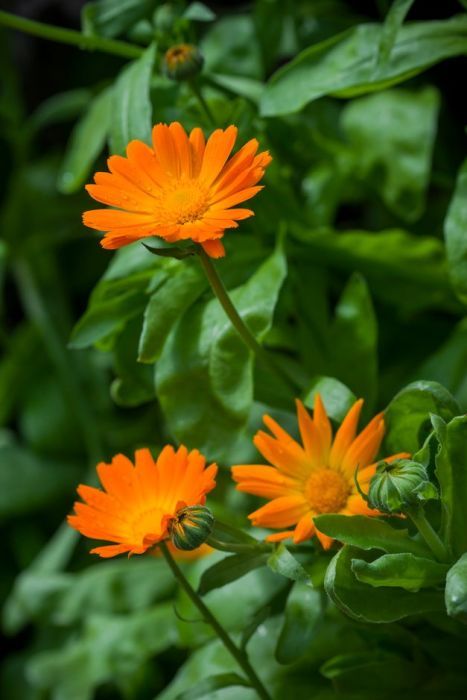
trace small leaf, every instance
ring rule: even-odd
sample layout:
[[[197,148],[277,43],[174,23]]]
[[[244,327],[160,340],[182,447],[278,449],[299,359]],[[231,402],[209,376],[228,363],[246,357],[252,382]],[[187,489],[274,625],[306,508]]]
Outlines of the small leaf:
[[[280,543],[269,557],[267,563],[270,569],[276,573],[295,581],[300,581],[310,586],[312,586],[311,580],[309,574],[300,563],[289,551],[283,543]]]
[[[333,420],[339,423],[343,420],[349,410],[357,399],[351,390],[336,378],[320,376],[312,380],[311,385],[304,394],[303,403],[311,409],[314,405],[314,400],[317,394],[319,394],[324,404],[328,416]]]
[[[352,570],[358,580],[374,587],[397,587],[409,591],[417,592],[422,588],[434,587],[444,584],[448,569],[447,565],[436,562],[431,559],[423,558],[406,553],[384,555],[372,562],[368,562],[361,559],[352,559]]]
[[[140,58],[124,68],[115,82],[112,92],[112,119],[110,135],[110,151],[115,154],[123,154],[129,142],[134,139],[138,139],[150,144],[152,123],[152,107],[150,97],[150,90],[151,80],[156,51],[154,42],[143,54]]]
[[[79,190],[85,181],[94,162],[104,147],[111,121],[111,108],[112,94],[110,89],[106,89],[92,100],[86,112],[73,129],[67,149],[65,157],[58,176],[57,185],[59,191],[65,194],[70,194]]]
[[[395,529],[388,521],[361,515],[350,516],[335,514],[324,514],[315,517],[314,522],[319,531],[345,544],[353,545],[365,550],[380,549],[387,553],[394,554],[409,552],[419,556],[428,556],[430,552],[425,545],[409,537],[407,529]]]
[[[174,258],[180,260],[195,255],[195,249],[192,247],[188,248],[174,247],[154,247],[143,243],[142,245],[150,252],[155,255],[165,257]]]
[[[378,52],[377,67],[378,71],[384,71],[385,67],[388,62],[399,31],[410,9],[413,4],[414,0],[394,0],[391,5],[388,12],[384,23]]]
[[[467,553],[464,553],[456,563],[452,566],[447,575],[445,593],[445,598],[447,613],[452,617],[457,619],[462,623],[467,624]]]
[[[236,554],[226,557],[203,572],[198,589],[199,595],[204,595],[214,589],[219,588],[245,575],[253,570],[263,566],[268,562],[268,554],[260,551],[252,551],[246,553]]]
[[[195,1],[189,4],[187,8],[184,11],[182,15],[183,18],[193,21],[206,22],[210,22],[216,19],[216,14],[207,6],[204,3]]]

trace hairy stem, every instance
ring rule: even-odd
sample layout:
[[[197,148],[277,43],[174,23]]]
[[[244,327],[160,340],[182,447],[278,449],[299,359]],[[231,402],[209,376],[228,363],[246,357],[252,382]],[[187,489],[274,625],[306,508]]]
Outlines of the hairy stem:
[[[164,542],[161,542],[159,546],[164,557],[169,567],[177,580],[192,602],[197,608],[202,615],[204,620],[211,626],[228,651],[236,661],[249,680],[252,686],[262,700],[271,700],[270,696],[250,663],[246,654],[238,648],[222,625],[205,604],[201,598],[192,587],[175,561]]]
[[[423,539],[431,550],[438,561],[445,563],[449,563],[449,554],[444,544],[425,516],[422,506],[413,506],[405,512],[411,519],[415,525]]]

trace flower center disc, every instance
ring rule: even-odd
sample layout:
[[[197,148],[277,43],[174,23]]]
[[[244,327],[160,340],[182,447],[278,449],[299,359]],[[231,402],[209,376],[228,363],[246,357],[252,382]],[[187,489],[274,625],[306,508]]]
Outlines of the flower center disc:
[[[350,487],[348,481],[339,473],[326,467],[313,472],[307,482],[305,489],[305,494],[312,510],[318,513],[337,513],[342,510],[346,503],[350,492]]]
[[[199,185],[188,181],[182,184],[178,187],[166,193],[164,200],[165,208],[170,218],[178,224],[193,222],[201,218],[207,208],[207,193]]]

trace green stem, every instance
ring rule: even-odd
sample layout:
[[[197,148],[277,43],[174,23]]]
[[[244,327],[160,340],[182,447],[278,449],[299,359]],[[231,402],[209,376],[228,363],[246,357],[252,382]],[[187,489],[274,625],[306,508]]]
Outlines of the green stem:
[[[159,546],[164,557],[169,567],[183,589],[202,615],[204,619],[213,629],[226,648],[238,664],[248,678],[252,686],[262,700],[271,700],[270,696],[250,663],[246,654],[238,648],[224,628],[192,587],[175,561],[164,542],[161,542]]]
[[[77,46],[82,49],[99,51],[131,59],[140,57],[145,49],[129,43],[117,40],[109,39],[97,36],[85,35],[80,32],[39,22],[15,15],[4,11],[0,11],[0,25],[14,29],[43,38],[58,42]]]
[[[197,82],[193,79],[188,81],[188,83],[193,93],[199,102],[211,125],[214,126],[216,125],[216,121],[212,112],[202,93],[202,92]]]
[[[300,391],[300,387],[293,385],[291,379],[273,359],[261,346],[256,340],[246,325],[232,302],[230,297],[211,259],[200,246],[198,246],[197,253],[207,278],[214,294],[218,300],[232,324],[239,334],[247,347],[254,352],[257,357],[271,370],[277,375],[288,390],[295,394]]]
[[[405,512],[411,519],[415,525],[423,539],[431,550],[438,561],[445,563],[449,563],[449,554],[444,544],[436,532],[429,523],[424,513],[422,506],[413,506]]]

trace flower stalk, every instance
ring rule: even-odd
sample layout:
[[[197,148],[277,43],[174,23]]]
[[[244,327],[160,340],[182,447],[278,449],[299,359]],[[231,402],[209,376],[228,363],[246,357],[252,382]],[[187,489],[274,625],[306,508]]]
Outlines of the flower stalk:
[[[189,79],[188,83],[192,92],[198,101],[209,122],[212,126],[216,126],[216,121],[214,116],[206,100],[205,99],[199,86],[195,79]]]
[[[212,290],[232,324],[239,334],[247,347],[271,370],[277,375],[288,390],[295,394],[297,390],[301,390],[300,387],[293,385],[290,378],[257,341],[242,319],[231,299],[211,259],[202,248],[198,245],[197,253],[204,271]]]
[[[85,35],[78,31],[55,26],[18,16],[8,12],[0,11],[0,25],[4,26],[46,39],[75,46],[85,50],[94,50],[131,59],[139,58],[142,54],[144,49],[127,42],[95,36]]]
[[[422,506],[416,504],[405,509],[405,513],[413,522],[423,539],[431,550],[437,560],[443,563],[449,563],[450,558],[447,549],[442,541],[427,519]]]
[[[193,588],[177,564],[169,551],[165,542],[161,542],[159,546],[162,553],[166,561],[174,576],[190,599],[202,615],[206,623],[210,625],[224,645],[246,675],[255,691],[262,700],[271,700],[271,697],[253,668],[250,663],[246,654],[238,648],[222,625],[213,614]]]

